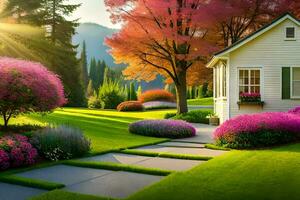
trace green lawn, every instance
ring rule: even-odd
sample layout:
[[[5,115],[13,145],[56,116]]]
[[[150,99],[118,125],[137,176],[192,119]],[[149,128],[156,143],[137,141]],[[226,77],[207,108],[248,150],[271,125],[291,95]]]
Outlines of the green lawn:
[[[81,128],[84,132],[92,141],[92,153],[99,153],[107,151],[114,150],[121,148],[125,148],[159,142],[165,139],[152,138],[134,135],[128,132],[128,124],[137,120],[146,119],[163,118],[164,114],[171,111],[170,110],[166,110],[143,112],[131,112],[123,113],[115,111],[109,111],[95,110],[83,109],[65,108],[56,110],[54,113],[43,116],[38,114],[34,114],[27,116],[23,116],[12,120],[12,124],[17,123],[48,124],[46,123],[59,124],[69,124]]]
[[[219,199],[230,200],[251,199],[260,200],[299,199],[300,193],[299,187],[300,183],[300,144],[295,144],[282,147],[273,148],[268,150],[238,151],[232,151],[223,156],[211,160],[203,164],[198,166],[187,172],[174,174],[169,176],[162,181],[130,197],[128,200],[148,200],[165,199],[180,200],[185,199],[194,200],[204,199],[215,200]],[[121,113],[114,111],[107,111],[65,108],[46,116],[34,115],[20,117],[13,122],[22,123],[28,122],[33,123],[67,123],[81,128],[87,136],[92,139],[94,153],[98,153],[114,149],[123,148],[157,142],[163,140],[161,139],[144,137],[130,134],[127,130],[129,123],[140,119],[155,118],[162,118],[169,110],[144,112]],[[60,200],[67,199],[90,200],[103,199],[101,198],[71,193],[61,190],[57,190],[33,199],[36,200]]]
[[[184,199],[195,200],[220,200],[238,200],[242,199],[265,200],[280,200],[285,199],[294,200],[298,200],[300,196],[300,192],[299,188],[300,182],[300,144],[296,144],[269,150],[251,151],[233,151],[223,156],[212,160],[185,173],[179,173],[172,175],[155,185],[142,191],[130,198],[130,200],[148,200],[165,199],[180,200]]]
[[[213,98],[211,97],[209,98],[193,99],[189,99],[188,101],[188,105],[195,105],[208,106],[212,106],[213,104]]]

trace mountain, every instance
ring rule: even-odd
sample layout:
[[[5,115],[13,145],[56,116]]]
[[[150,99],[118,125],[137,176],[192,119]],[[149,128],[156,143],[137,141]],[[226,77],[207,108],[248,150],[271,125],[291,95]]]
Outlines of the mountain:
[[[118,31],[117,29],[113,29],[99,25],[100,24],[90,23],[82,23],[76,30],[77,34],[74,35],[73,40],[73,44],[77,45],[77,44],[81,45],[78,48],[78,55],[80,55],[83,41],[86,41],[88,61],[89,60],[93,57],[100,60],[105,60],[108,66],[112,67],[119,66],[117,67],[124,66],[125,65],[119,65],[115,64],[113,59],[111,55],[107,52],[109,48],[105,46],[104,42],[105,38],[110,36],[114,33]]]
[[[113,29],[106,27],[93,23],[81,23],[78,28],[77,26],[76,33],[73,38],[73,45],[79,45],[78,50],[78,56],[79,58],[82,48],[82,44],[84,40],[86,42],[87,52],[88,62],[93,57],[100,60],[105,60],[108,66],[117,70],[121,68],[125,68],[127,66],[123,64],[118,65],[114,63],[114,60],[111,55],[107,52],[109,49],[104,43],[105,38],[110,36],[118,31],[118,29]],[[143,82],[141,84],[144,91],[151,89],[162,88],[164,87],[163,78],[159,76],[157,79],[149,83]]]

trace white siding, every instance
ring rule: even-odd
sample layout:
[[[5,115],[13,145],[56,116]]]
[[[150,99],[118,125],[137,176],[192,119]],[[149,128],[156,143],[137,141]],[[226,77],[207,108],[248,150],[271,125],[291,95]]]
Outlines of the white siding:
[[[282,67],[300,66],[300,28],[290,20],[286,20],[269,31],[229,54],[230,62],[230,118],[241,114],[268,111],[285,111],[300,104],[300,100],[282,100],[281,87],[281,71]],[[239,99],[238,84],[238,69],[244,67],[253,67],[255,68],[262,67],[262,86],[261,88],[262,98],[265,103],[263,109],[256,106],[248,107],[246,108],[242,106],[240,110],[237,104]],[[296,26],[296,33],[297,41],[285,41],[285,26]]]

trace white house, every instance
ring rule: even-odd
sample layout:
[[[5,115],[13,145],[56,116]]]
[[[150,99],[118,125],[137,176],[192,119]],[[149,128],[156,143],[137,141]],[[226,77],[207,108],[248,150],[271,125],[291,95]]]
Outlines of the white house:
[[[213,68],[214,74],[214,108],[215,112],[220,118],[221,123],[237,115],[273,111],[286,111],[296,106],[300,105],[300,22],[290,14],[285,14],[274,21],[270,24],[260,29],[254,33],[216,54],[206,67]],[[240,103],[240,92],[257,93],[261,93],[261,102],[257,103]]]

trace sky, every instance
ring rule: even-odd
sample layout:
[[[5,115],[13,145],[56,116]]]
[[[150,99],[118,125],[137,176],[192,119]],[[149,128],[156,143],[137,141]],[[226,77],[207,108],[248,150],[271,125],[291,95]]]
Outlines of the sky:
[[[82,4],[81,7],[76,10],[71,18],[74,19],[80,18],[79,22],[93,22],[107,27],[114,28],[120,28],[120,25],[116,25],[111,23],[109,16],[109,14],[106,10],[104,3],[104,0],[69,0],[68,3],[73,4]]]

